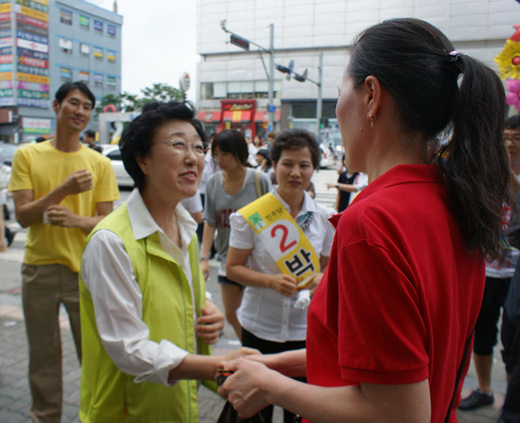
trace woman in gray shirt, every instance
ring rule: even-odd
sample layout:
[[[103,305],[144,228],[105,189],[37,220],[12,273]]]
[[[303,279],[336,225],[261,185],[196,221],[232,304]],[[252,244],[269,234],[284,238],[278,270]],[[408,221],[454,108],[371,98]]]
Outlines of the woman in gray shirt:
[[[218,133],[212,144],[212,153],[221,171],[216,173],[208,180],[206,188],[206,202],[204,212],[204,227],[201,252],[201,266],[205,278],[209,278],[209,259],[211,247],[214,240],[217,253],[217,259],[220,263],[218,280],[220,284],[226,318],[233,327],[240,340],[242,329],[236,317],[236,311],[241,303],[243,291],[242,286],[227,279],[225,267],[229,241],[230,230],[229,217],[233,213],[271,190],[271,184],[269,178],[264,172],[254,170],[248,166],[248,148],[244,136],[239,132],[232,130],[226,130]],[[217,228],[216,239],[214,233]]]

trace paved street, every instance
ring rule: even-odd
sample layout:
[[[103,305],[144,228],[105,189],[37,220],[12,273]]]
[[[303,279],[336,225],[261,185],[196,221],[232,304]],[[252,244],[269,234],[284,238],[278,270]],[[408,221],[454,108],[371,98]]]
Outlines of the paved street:
[[[29,423],[28,411],[30,406],[30,395],[27,380],[27,346],[21,306],[21,285],[20,268],[23,257],[23,247],[27,233],[17,225],[13,217],[6,223],[13,229],[18,231],[14,242],[7,252],[0,254],[0,355],[3,362],[0,372],[0,423]],[[64,385],[64,398],[63,423],[78,422],[79,387],[80,371],[74,349],[66,315],[62,314],[61,319],[64,361],[63,373]],[[504,367],[497,347],[493,372],[493,385],[497,400],[495,405],[473,412],[459,413],[459,421],[465,423],[481,423],[496,422],[506,388]],[[224,401],[204,388],[200,388],[200,423],[216,422]],[[333,168],[316,173],[313,179],[317,192],[317,199],[324,204],[333,205],[336,194],[335,190],[326,191],[325,182],[336,182],[337,174]],[[214,350],[218,354],[237,348],[238,343],[230,327],[226,326],[224,334]],[[222,308],[216,275],[217,265],[213,261],[211,280],[206,288],[212,293],[217,304]],[[474,369],[472,365],[468,377],[465,382],[464,396],[476,385]],[[281,422],[280,412],[276,412],[275,423]],[[125,200],[129,191],[122,191],[122,196]],[[12,201],[8,206],[13,213]]]

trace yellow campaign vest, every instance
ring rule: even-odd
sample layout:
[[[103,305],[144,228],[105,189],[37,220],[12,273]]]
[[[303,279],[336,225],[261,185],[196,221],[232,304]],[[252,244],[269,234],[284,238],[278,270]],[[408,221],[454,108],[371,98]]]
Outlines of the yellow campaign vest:
[[[253,202],[238,210],[251,227],[256,235],[267,248],[267,250],[279,268],[281,272],[295,277],[298,283],[298,289],[304,289],[312,275],[320,271],[319,258],[309,240],[287,210],[273,194],[268,193]]]
[[[80,278],[80,297],[83,356],[80,395],[80,420],[85,423],[99,423],[138,422],[147,423],[198,422],[197,399],[197,382],[193,380],[181,380],[175,387],[149,382],[134,383],[134,376],[126,374],[117,368],[104,349],[97,330],[93,305],[90,293]],[[92,234],[101,229],[109,229],[120,237],[130,257],[136,278],[143,296],[143,320],[149,327],[151,340],[158,342],[166,339],[191,353],[195,353],[193,307],[190,286],[180,266],[163,250],[157,233],[141,240],[135,240],[125,204],[101,221],[87,239],[87,244]],[[197,239],[195,234],[189,246],[190,261],[197,316],[201,316],[201,308],[205,302],[205,284],[199,264]],[[211,347],[198,339],[199,353],[209,355]],[[216,388],[214,382],[206,381],[212,390]]]

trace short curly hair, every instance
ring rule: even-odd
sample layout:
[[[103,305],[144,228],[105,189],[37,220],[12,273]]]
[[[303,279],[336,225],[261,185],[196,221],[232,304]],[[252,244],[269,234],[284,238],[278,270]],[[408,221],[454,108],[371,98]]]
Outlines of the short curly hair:
[[[277,164],[284,150],[291,149],[297,150],[305,147],[309,148],[311,155],[311,159],[314,169],[317,169],[320,163],[321,155],[320,147],[313,134],[306,130],[296,128],[298,129],[289,129],[278,134],[270,149],[270,153],[275,165]]]
[[[146,104],[142,113],[128,124],[124,130],[119,144],[125,169],[132,178],[136,187],[140,189],[144,187],[144,175],[137,162],[137,157],[146,157],[150,150],[152,140],[157,130],[166,122],[173,120],[181,120],[193,124],[195,114],[193,110],[185,104],[180,102],[152,102]]]

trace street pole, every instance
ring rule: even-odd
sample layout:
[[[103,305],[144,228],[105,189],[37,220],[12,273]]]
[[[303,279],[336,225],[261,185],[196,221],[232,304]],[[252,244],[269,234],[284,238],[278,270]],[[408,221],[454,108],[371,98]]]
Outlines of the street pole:
[[[226,18],[221,21],[221,27],[223,31],[232,35],[231,43],[236,45],[248,51],[249,51],[249,43],[269,54],[270,58],[269,65],[269,69],[266,68],[265,63],[262,56],[260,54],[268,82],[268,103],[267,107],[268,113],[268,132],[273,131],[274,117],[275,110],[274,101],[274,71],[275,67],[274,58],[274,24],[270,23],[270,44],[268,49],[227,29],[226,24]]]
[[[323,77],[323,51],[321,51],[319,57],[319,64],[318,68],[319,74],[318,85],[317,83],[318,89],[318,94],[316,112],[317,125],[317,129],[316,136],[319,142],[321,137],[320,126],[322,114],[322,99]]]
[[[269,66],[268,85],[268,132],[272,132],[274,128],[273,123],[274,125],[274,25],[272,22],[270,25],[270,46],[269,50],[270,60]]]

